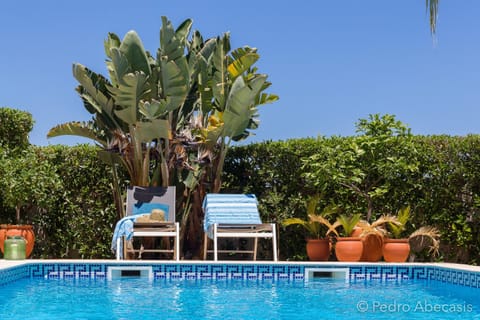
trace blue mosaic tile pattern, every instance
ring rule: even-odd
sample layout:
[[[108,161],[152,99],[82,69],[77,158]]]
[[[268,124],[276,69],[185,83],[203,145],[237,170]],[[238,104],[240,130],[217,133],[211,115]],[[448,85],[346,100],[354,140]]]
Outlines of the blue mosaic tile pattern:
[[[1,270],[0,271],[0,286],[20,279],[29,277],[28,268],[27,266],[18,266],[20,267],[15,267],[7,269]]]
[[[411,265],[413,266],[379,265],[353,265],[355,266],[323,265],[265,264],[182,264],[169,263],[159,264],[133,264],[128,262],[123,264],[67,263],[40,263],[0,270],[0,285],[26,277],[37,278],[36,277],[62,279],[91,279],[106,280],[108,272],[108,267],[130,266],[136,266],[140,267],[151,266],[154,279],[183,280],[195,280],[199,279],[214,280],[227,280],[231,279],[259,281],[267,280],[274,281],[280,280],[291,281],[305,281],[305,269],[316,268],[329,268],[349,268],[349,278],[350,282],[367,281],[385,281],[420,280],[433,280],[465,286],[480,288],[480,272],[465,271],[444,267]]]
[[[480,288],[480,273],[471,272],[467,271],[451,269],[437,267],[432,269],[429,275],[429,279],[443,282],[448,283],[477,288]]]
[[[225,264],[227,265],[207,264],[152,264],[153,275],[155,279],[178,279],[182,280],[189,279],[216,279],[267,280],[304,280],[304,267],[293,265],[247,265],[241,264],[237,265]],[[149,265],[131,264],[57,264],[33,264],[28,266],[28,275],[31,277],[56,278],[88,278],[95,279],[106,278],[109,266],[147,266]]]
[[[363,279],[368,280],[400,280],[415,279],[419,279],[423,280],[428,279],[428,267],[408,266],[365,266],[357,267],[353,266],[355,267],[350,267],[351,273],[350,271],[351,280],[359,280]]]
[[[416,279],[423,280],[428,279],[428,267],[408,266],[381,266],[369,265],[367,266],[350,266],[350,281],[362,281],[360,280],[368,281],[375,280],[386,281],[391,280],[396,281],[403,280]]]
[[[30,265],[29,272],[30,277],[58,278],[88,278],[95,279],[106,278],[106,274],[107,266],[106,264],[57,264],[51,263],[53,264],[38,264]]]
[[[153,265],[153,271],[155,279],[207,279],[222,280],[227,279],[250,280],[278,280],[282,279],[289,280],[304,280],[304,268],[301,266],[288,266],[266,265],[221,265],[199,264],[197,265]]]

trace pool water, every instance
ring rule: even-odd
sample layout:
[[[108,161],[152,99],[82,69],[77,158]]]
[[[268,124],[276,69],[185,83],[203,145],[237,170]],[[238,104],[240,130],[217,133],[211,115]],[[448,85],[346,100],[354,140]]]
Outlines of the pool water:
[[[286,319],[393,319],[480,319],[480,290],[432,281],[370,281],[355,283],[346,283],[340,280],[322,279],[308,282],[298,281],[194,280],[158,280],[153,282],[143,279],[125,279],[111,281],[76,279],[23,279],[0,287],[0,319],[81,319]]]

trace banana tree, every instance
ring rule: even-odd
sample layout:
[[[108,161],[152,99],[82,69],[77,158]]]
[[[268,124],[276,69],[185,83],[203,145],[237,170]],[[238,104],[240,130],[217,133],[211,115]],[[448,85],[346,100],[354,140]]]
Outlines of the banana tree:
[[[163,36],[156,60],[145,50],[139,36],[133,31],[128,32],[122,41],[111,32],[105,42],[105,51],[108,58],[106,63],[110,77],[109,80],[78,63],[73,65],[73,75],[80,84],[77,88],[87,110],[94,115],[93,120],[88,122],[72,122],[52,128],[48,133],[48,137],[70,134],[77,135],[92,139],[102,147],[101,158],[115,165],[120,165],[126,169],[130,178],[130,184],[142,186],[155,185],[168,185],[167,153],[170,130],[168,118],[169,112],[181,107],[186,98],[190,86],[188,66],[184,55],[180,54],[185,47],[185,36],[192,24],[191,20],[187,20],[175,31],[167,19],[163,17],[163,26],[161,31]],[[156,165],[152,171],[152,161]]]
[[[119,188],[117,171],[119,166],[127,171],[131,185],[147,186],[152,185],[168,186],[169,182],[168,157],[169,140],[172,130],[168,117],[171,111],[181,107],[187,96],[190,85],[188,66],[183,51],[185,49],[186,37],[192,25],[192,20],[185,20],[176,31],[169,21],[163,16],[162,36],[156,60],[145,50],[139,37],[135,31],[128,32],[122,42],[116,34],[110,33],[104,44],[106,54],[108,58],[106,62],[110,80],[78,63],[73,65],[73,75],[79,83],[77,90],[87,111],[94,115],[92,120],[87,122],[72,122],[56,126],[49,131],[48,138],[63,135],[76,135],[92,139],[100,146],[99,157],[111,165],[114,179],[114,197],[121,217],[124,213]]]
[[[95,116],[88,122],[72,122],[51,128],[48,137],[69,134],[77,135],[93,139],[100,147],[100,157],[112,165],[115,188],[118,194],[117,168],[122,167],[128,172],[131,185],[177,185],[177,206],[182,217],[182,234],[187,241],[187,251],[198,251],[201,237],[202,200],[206,192],[219,192],[221,185],[221,174],[226,153],[231,142],[247,138],[258,125],[257,106],[277,100],[277,96],[263,93],[269,86],[266,75],[258,74],[253,65],[260,57],[254,48],[244,47],[231,51],[229,34],[206,40],[196,30],[188,40],[192,22],[186,19],[176,30],[166,18],[162,17],[163,26],[160,31],[160,46],[155,59],[144,48],[136,32],[130,31],[122,41],[114,34],[110,33],[105,43],[109,80],[79,64],[74,65],[74,75],[80,84],[77,88],[87,110]],[[121,201],[117,207],[121,210]]]
[[[201,241],[201,222],[203,215],[201,206],[203,198],[207,192],[219,192],[221,188],[221,178],[225,157],[229,147],[233,141],[239,141],[247,138],[251,135],[251,131],[258,127],[258,117],[257,106],[278,100],[278,96],[263,93],[270,85],[266,75],[257,73],[257,69],[253,67],[259,56],[255,48],[243,47],[230,51],[230,37],[228,33],[220,37],[203,42],[200,34],[196,33],[190,43],[189,49],[192,54],[189,60],[189,65],[195,65],[195,80],[198,96],[196,112],[191,114],[189,131],[187,130],[190,143],[182,143],[190,152],[190,169],[185,181],[188,209],[184,211],[181,230],[185,233],[185,239],[189,251],[198,252]]]

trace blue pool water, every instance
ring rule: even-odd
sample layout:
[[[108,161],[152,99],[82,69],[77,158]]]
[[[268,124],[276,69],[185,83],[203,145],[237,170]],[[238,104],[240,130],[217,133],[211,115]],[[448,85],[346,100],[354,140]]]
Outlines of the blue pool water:
[[[435,281],[363,281],[355,283],[345,283],[345,281],[324,279],[307,282],[298,281],[192,280],[159,280],[151,282],[144,279],[99,280],[77,279],[42,279],[37,278],[19,280],[0,287],[0,319],[84,319],[289,319],[405,319],[480,319],[480,307],[479,290]]]

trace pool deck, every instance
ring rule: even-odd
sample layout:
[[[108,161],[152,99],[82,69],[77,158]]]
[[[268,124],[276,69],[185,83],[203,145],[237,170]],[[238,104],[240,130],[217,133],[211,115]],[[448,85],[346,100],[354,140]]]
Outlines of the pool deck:
[[[232,264],[263,265],[298,265],[307,266],[311,265],[340,266],[403,266],[427,266],[438,267],[480,273],[480,266],[450,263],[424,263],[414,262],[410,263],[362,262],[348,262],[326,261],[308,261],[310,262],[298,261],[255,261],[242,260],[234,261],[216,261],[190,260],[175,261],[171,260],[115,260],[111,259],[99,260],[49,259],[38,259],[10,260],[0,259],[0,270],[23,265],[44,263],[53,264],[63,264],[67,263],[72,264],[78,263],[105,264],[117,264],[121,265],[128,264],[150,264],[154,265],[159,264],[185,264],[190,265],[195,264],[228,265]]]

